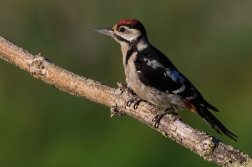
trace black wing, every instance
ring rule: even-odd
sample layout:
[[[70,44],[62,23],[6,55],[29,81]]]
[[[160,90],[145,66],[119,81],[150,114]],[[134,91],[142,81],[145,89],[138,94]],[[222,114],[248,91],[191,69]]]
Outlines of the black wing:
[[[135,61],[135,67],[138,72],[140,80],[144,84],[148,86],[154,87],[159,90],[165,92],[178,95],[190,101],[196,102],[216,111],[218,111],[217,109],[205,101],[201,94],[185,76],[179,72],[169,59],[162,53],[158,50],[152,46],[151,46],[141,51],[139,51],[137,57]]]

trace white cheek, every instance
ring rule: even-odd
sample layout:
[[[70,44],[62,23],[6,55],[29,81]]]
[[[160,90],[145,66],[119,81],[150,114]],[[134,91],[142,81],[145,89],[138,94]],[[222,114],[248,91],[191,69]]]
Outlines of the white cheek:
[[[118,34],[125,39],[129,41],[132,41],[137,38],[141,35],[140,31],[133,29],[128,29],[127,32]]]
[[[127,40],[130,41],[134,40],[136,38],[135,34],[123,34],[122,37]]]

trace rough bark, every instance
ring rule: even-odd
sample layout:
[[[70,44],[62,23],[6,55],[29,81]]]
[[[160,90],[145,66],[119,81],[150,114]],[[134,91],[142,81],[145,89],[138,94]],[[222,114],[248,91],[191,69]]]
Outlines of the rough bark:
[[[112,88],[98,82],[75,74],[62,68],[57,66],[46,59],[39,54],[35,56],[31,54],[27,51],[17,46],[3,37],[0,37],[0,57],[8,62],[17,66],[24,70],[28,71],[32,76],[41,80],[61,90],[79,97],[83,97],[111,108],[111,117],[115,114],[126,114],[138,120],[147,125],[154,130],[152,120],[159,109],[145,102],[141,102],[136,111],[133,106],[129,107],[125,105],[127,100],[134,96],[120,84],[118,89]],[[214,162],[220,166],[252,166],[251,158],[233,147],[222,142],[216,138],[201,131],[197,130],[182,122],[179,118],[172,115],[168,115],[162,119],[159,126],[156,130],[163,134],[165,137],[170,138],[178,143],[191,150],[205,159],[205,160]]]

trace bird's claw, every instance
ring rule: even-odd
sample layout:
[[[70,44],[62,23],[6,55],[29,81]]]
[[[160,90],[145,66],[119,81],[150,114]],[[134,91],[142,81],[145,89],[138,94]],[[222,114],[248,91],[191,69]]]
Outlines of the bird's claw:
[[[159,125],[161,120],[165,115],[170,114],[175,115],[173,116],[178,116],[178,113],[176,111],[172,110],[169,108],[167,109],[166,109],[161,113],[156,115],[152,120],[154,123],[154,128],[158,128]]]
[[[134,103],[133,108],[136,110],[138,107],[141,101],[144,101],[138,97],[134,97],[130,99],[126,102],[126,106],[128,107],[132,106],[130,105]]]
[[[119,82],[117,82],[118,87],[120,91],[120,95],[123,94],[126,89],[127,91],[127,86],[126,86],[123,84]]]
[[[123,94],[125,90],[126,91],[129,91],[131,94],[136,95],[134,91],[129,87],[128,86],[123,84],[119,82],[117,82],[118,87],[120,90],[121,91],[120,94]]]
[[[162,113],[157,115],[151,120],[154,122],[154,128],[158,128],[158,127],[160,123],[161,118],[162,119],[165,114],[166,116],[166,113]]]

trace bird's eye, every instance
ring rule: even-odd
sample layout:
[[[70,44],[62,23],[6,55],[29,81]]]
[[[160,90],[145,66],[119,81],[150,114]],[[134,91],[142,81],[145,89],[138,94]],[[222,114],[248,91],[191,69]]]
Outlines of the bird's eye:
[[[124,32],[125,30],[125,28],[124,27],[120,27],[119,30],[120,32]]]

